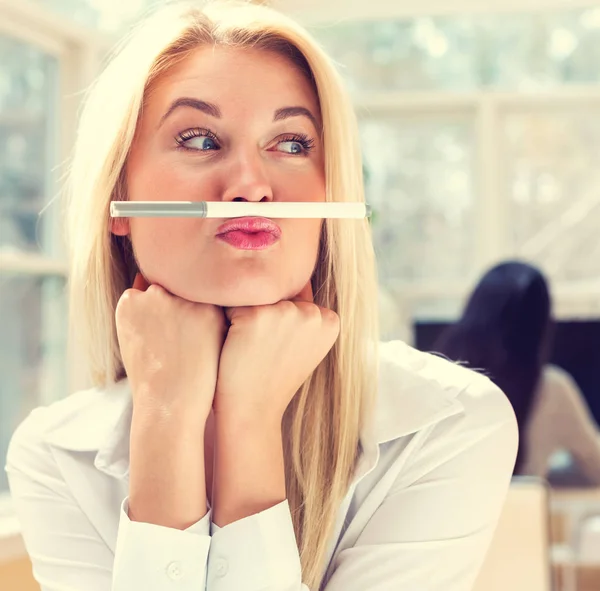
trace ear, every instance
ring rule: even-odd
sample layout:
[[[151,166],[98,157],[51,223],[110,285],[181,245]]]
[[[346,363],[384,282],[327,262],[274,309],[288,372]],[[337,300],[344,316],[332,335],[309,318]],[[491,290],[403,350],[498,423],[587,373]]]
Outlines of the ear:
[[[119,236],[125,236],[129,235],[130,231],[130,226],[128,218],[110,218],[109,223],[109,227],[112,234]]]

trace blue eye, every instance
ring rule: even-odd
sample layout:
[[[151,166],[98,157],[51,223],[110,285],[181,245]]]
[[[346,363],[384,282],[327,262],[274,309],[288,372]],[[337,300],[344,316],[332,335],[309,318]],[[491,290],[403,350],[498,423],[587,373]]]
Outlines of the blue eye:
[[[303,134],[295,135],[282,138],[278,143],[278,149],[284,152],[293,155],[307,155],[314,147],[314,140]],[[281,150],[282,145],[285,149]]]
[[[207,150],[216,149],[217,147],[216,142],[212,138],[208,137],[203,137],[199,136],[196,138],[192,138],[186,141],[186,144],[190,145],[198,149],[203,151]]]
[[[194,129],[187,130],[175,138],[179,148],[186,150],[201,151],[211,151],[220,149],[216,136],[207,129],[196,128]]]
[[[304,150],[304,146],[300,142],[294,141],[287,141],[280,143],[280,146],[285,146],[288,148],[283,150],[291,154],[301,154]]]

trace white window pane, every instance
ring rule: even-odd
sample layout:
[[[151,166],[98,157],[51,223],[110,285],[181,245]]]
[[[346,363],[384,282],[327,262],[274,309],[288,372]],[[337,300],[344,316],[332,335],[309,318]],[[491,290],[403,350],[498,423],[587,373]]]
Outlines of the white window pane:
[[[596,279],[600,274],[600,241],[597,236],[600,222],[600,112],[600,108],[574,111],[551,110],[507,114],[504,120],[504,151],[507,168],[507,183],[506,192],[510,200],[510,238],[514,253],[538,263],[554,280],[575,280]]]
[[[55,59],[20,41],[0,35],[0,53],[3,57],[0,67],[0,257],[17,252],[56,256],[60,251],[56,237],[59,233],[55,215],[39,215],[56,189],[53,170],[58,160],[58,141],[55,129],[58,125],[57,97],[58,65]],[[33,407],[66,395],[64,340],[66,336],[66,315],[63,294],[64,279],[13,274],[0,271],[0,461],[3,465],[8,443],[14,429]],[[0,471],[0,491],[7,487],[4,472]]]
[[[67,328],[65,284],[64,278],[1,275],[0,280],[0,309],[2,313],[0,336],[0,463],[4,465],[8,443],[15,428],[34,407],[54,401],[67,395],[66,349]],[[8,487],[4,471],[0,470],[0,492]]]
[[[341,71],[353,91],[376,91],[442,88],[470,88],[476,86],[475,63],[477,56],[473,27],[470,19],[442,19],[420,18],[400,21],[349,22],[323,27],[315,27],[311,30],[322,42],[329,53],[342,67]]]
[[[382,284],[401,282],[417,282],[429,279],[450,280],[466,276],[473,269],[474,211],[473,178],[474,162],[473,128],[469,119],[448,120],[432,117],[420,119],[369,119],[361,123],[362,142],[367,179],[366,186],[367,198],[374,208],[373,231]]]
[[[122,31],[139,15],[150,6],[161,3],[161,0],[35,0],[40,4],[80,24],[108,33],[113,33]]]
[[[539,11],[534,13],[461,15],[364,22],[342,22],[326,26],[316,26],[311,29],[340,65],[352,91],[424,90],[431,89],[466,90],[483,87],[523,89],[566,84],[600,82],[600,8],[589,8],[566,11]]]
[[[55,189],[53,171],[56,161],[57,135],[54,130],[57,123],[56,99],[57,95],[57,64],[55,59],[19,41],[0,35],[0,55],[4,56],[0,64],[0,253],[5,249],[29,252],[41,251],[47,254],[55,254],[54,229],[46,223],[50,215],[39,216],[46,202]]]

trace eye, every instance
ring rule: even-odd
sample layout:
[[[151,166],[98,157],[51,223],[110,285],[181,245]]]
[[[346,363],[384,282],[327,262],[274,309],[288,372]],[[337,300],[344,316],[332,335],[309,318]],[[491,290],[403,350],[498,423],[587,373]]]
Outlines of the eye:
[[[287,141],[279,144],[281,150],[287,152],[291,154],[299,154],[304,152],[304,146],[298,142]]]
[[[217,144],[213,139],[208,137],[198,136],[196,139],[192,138],[186,142],[188,146],[203,151],[217,149]]]
[[[212,151],[221,149],[220,148],[217,137],[209,129],[196,128],[184,131],[175,138],[179,148],[186,150],[201,151]]]
[[[286,136],[286,137],[280,139],[277,145],[279,150],[292,155],[305,155],[314,149],[314,140],[303,134],[299,135]]]

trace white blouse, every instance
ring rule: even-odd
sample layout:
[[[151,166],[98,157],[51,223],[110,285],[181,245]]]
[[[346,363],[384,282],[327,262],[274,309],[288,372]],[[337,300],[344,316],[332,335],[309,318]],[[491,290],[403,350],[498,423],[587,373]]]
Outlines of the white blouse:
[[[472,588],[498,520],[511,478],[517,447],[517,425],[512,408],[505,396],[485,377],[435,356],[421,353],[398,341],[381,345],[379,396],[375,421],[361,433],[361,453],[352,483],[338,511],[336,526],[325,567],[324,591],[466,591]],[[211,523],[211,513],[185,531],[127,519],[129,444],[132,404],[126,380],[104,390],[92,389],[79,392],[49,406],[35,409],[16,431],[10,443],[6,466],[11,492],[35,578],[44,591],[309,591],[301,578],[300,562],[287,501],[219,529]]]

